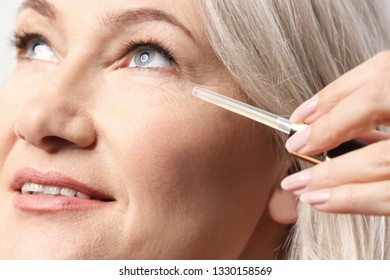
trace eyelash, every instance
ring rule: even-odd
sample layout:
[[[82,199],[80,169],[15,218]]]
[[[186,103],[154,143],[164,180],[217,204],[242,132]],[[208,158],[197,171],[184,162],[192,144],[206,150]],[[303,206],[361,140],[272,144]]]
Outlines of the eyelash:
[[[19,52],[25,51],[30,44],[35,43],[40,43],[47,44],[50,48],[50,44],[48,40],[42,35],[38,33],[33,33],[25,32],[19,33],[15,32],[13,38],[11,39],[11,43],[17,50]]]
[[[141,40],[137,41],[133,40],[130,41],[125,43],[123,48],[126,55],[130,54],[140,49],[144,48],[148,48],[154,50],[168,60],[172,65],[176,65],[175,61],[172,55],[171,54],[172,50],[169,48],[163,47],[161,43],[158,40],[151,38],[147,40]]]
[[[151,38],[147,40],[138,40],[140,41],[131,40],[130,42],[126,42],[122,48],[126,56],[138,50],[138,49],[147,48],[151,49],[157,52],[168,60],[172,65],[176,65],[175,61],[171,53],[171,49],[167,48],[164,48],[160,42]],[[19,52],[17,54],[24,53],[29,46],[33,43],[41,43],[46,44],[50,47],[50,43],[43,34],[36,33],[32,33],[24,31],[20,33],[14,32],[14,35],[11,41],[12,46]]]

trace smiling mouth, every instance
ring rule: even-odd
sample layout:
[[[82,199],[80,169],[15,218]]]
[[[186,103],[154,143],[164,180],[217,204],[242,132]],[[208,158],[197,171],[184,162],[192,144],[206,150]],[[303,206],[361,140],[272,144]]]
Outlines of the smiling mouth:
[[[21,192],[22,194],[26,194],[42,196],[53,196],[76,197],[84,199],[88,199],[93,200],[94,198],[88,195],[69,188],[52,186],[46,186],[34,183],[25,183],[22,187]]]
[[[69,211],[81,211],[98,208],[105,206],[112,205],[110,202],[116,201],[113,197],[99,190],[79,182],[72,178],[57,172],[52,171],[43,173],[30,168],[24,168],[16,173],[13,180],[12,187],[18,194],[14,199],[14,206],[19,209],[25,211],[39,213],[51,213]]]

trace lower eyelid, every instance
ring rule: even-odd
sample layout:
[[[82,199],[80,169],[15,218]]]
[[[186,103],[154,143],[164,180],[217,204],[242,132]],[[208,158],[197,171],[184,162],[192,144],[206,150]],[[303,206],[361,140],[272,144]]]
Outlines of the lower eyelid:
[[[168,77],[177,77],[181,76],[181,75],[177,67],[173,66],[174,67],[164,68],[156,68],[136,67],[132,67],[132,68],[124,66],[119,66],[121,67],[116,67],[116,70],[121,70],[130,71],[129,75],[136,73],[137,75],[141,75],[146,78],[151,76],[156,75],[161,78]]]

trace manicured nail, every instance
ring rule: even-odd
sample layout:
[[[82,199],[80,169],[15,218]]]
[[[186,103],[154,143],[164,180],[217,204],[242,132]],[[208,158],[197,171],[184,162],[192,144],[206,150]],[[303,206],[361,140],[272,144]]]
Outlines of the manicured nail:
[[[329,190],[319,190],[321,191],[317,191],[304,193],[300,196],[300,201],[305,204],[315,205],[319,204],[322,204],[330,200],[331,194]]]
[[[281,183],[281,187],[285,190],[289,191],[293,191],[305,188],[308,184],[310,180],[311,176],[311,169],[307,169],[289,176],[284,179]]]
[[[293,113],[289,119],[293,122],[302,122],[312,114],[314,113],[317,107],[319,98],[317,94],[311,98],[300,105]]]
[[[307,143],[309,139],[311,130],[310,126],[309,126],[304,129],[295,133],[295,134],[288,139],[285,145],[286,149],[291,152],[297,152],[303,148]]]

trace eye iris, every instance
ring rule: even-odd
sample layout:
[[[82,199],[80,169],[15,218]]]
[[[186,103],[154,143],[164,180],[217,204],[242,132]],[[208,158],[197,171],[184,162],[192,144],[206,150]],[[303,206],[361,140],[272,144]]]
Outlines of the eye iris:
[[[40,59],[44,60],[48,60],[53,59],[52,54],[50,47],[46,44],[42,42],[35,42],[28,48],[27,53],[26,52],[27,57]]]
[[[38,54],[42,53],[48,49],[47,46],[45,46],[39,43],[40,44],[35,44],[33,47],[33,51]]]
[[[135,64],[138,66],[145,66],[150,63],[153,59],[155,55],[154,51],[152,50],[145,50],[137,54],[135,60]]]
[[[148,62],[146,61],[149,59],[149,55],[146,53],[145,53],[141,55],[140,59],[142,63]]]

